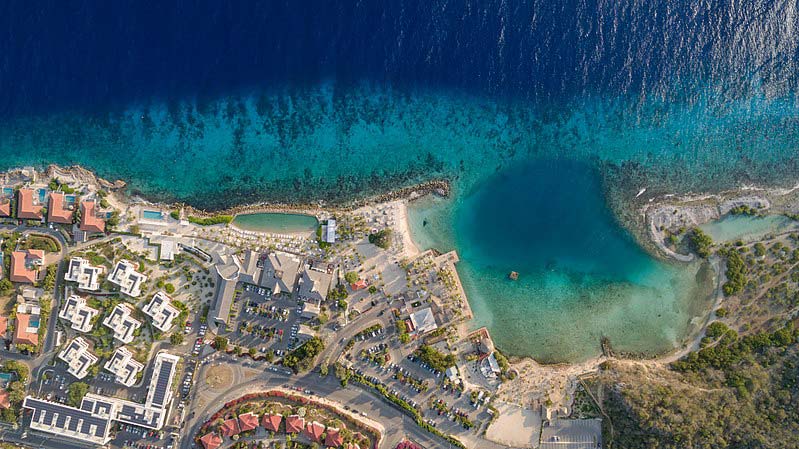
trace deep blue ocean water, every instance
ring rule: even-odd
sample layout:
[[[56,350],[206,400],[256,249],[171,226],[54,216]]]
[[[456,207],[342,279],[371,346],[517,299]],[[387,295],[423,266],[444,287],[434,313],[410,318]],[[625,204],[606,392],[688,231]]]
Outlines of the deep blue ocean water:
[[[282,2],[11,1],[0,4],[0,166],[80,163],[109,178],[122,177],[147,196],[213,208],[262,200],[342,200],[441,176],[455,180],[456,198],[436,214],[441,225],[418,238],[439,247],[451,244],[468,254],[469,242],[450,239],[466,204],[501,173],[535,161],[567,160],[615,170],[617,180],[635,192],[644,185],[652,191],[678,191],[726,188],[745,183],[794,183],[797,174],[799,22],[796,3],[771,1],[729,2],[506,1]],[[613,292],[625,285],[645,285],[641,272],[668,282],[671,267],[637,271],[616,259],[593,258],[586,263],[630,268],[624,277],[599,277],[593,287],[581,289],[572,276],[558,285],[564,311],[579,291],[597,293],[594,310],[613,310]],[[485,304],[484,322],[492,322],[496,293],[478,280],[506,274],[465,256],[462,270],[470,295]],[[508,289],[525,306],[543,301],[538,284],[528,280]],[[580,248],[543,255],[530,248],[531,260],[558,260]],[[541,355],[540,346],[521,343],[511,353]],[[599,195],[591,208],[602,211],[605,200]],[[564,327],[566,313],[548,320]],[[632,348],[641,348],[640,341],[622,336]],[[686,311],[683,298],[667,303]],[[618,247],[638,251],[628,238]],[[576,358],[591,352],[584,348],[574,352]]]

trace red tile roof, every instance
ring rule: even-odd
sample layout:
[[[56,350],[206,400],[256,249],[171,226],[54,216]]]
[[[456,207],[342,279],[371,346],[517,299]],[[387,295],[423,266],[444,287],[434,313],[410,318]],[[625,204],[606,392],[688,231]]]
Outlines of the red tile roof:
[[[16,324],[13,341],[16,344],[26,344],[35,346],[38,345],[38,332],[28,332],[27,329],[29,327],[31,314],[17,313],[16,318]]]
[[[4,336],[7,331],[8,318],[4,316],[0,316],[0,339]]]
[[[351,289],[355,291],[359,290],[364,289],[369,286],[368,285],[366,281],[367,280],[361,279],[356,282],[351,284]]]
[[[361,449],[359,445],[356,443],[348,443],[346,447],[348,449]]]
[[[273,432],[278,432],[280,424],[282,420],[282,415],[278,414],[265,414],[262,419],[262,426],[266,429]]]
[[[11,407],[10,398],[9,392],[8,391],[4,389],[0,389],[0,408],[3,409],[7,409]]]
[[[304,434],[313,441],[320,442],[321,436],[324,432],[325,426],[315,421],[307,424],[305,429]]]
[[[252,430],[257,428],[259,423],[259,417],[253,413],[247,413],[239,415],[238,420],[239,418],[240,429],[242,432]]]
[[[17,217],[21,219],[37,219],[41,218],[41,210],[43,206],[40,204],[34,204],[34,200],[36,193],[33,189],[20,189],[18,196],[18,210]]]
[[[399,443],[396,447],[396,449],[422,449],[420,446],[414,443],[407,440],[404,440]]]
[[[79,229],[86,232],[104,232],[105,228],[105,221],[101,218],[97,216],[96,209],[96,205],[94,201],[84,201],[80,203],[81,213],[81,222],[79,226]]]
[[[200,440],[203,445],[205,449],[216,449],[221,445],[223,441],[221,437],[212,432],[207,434],[203,436]]]
[[[36,281],[36,276],[37,270],[29,268],[29,265],[36,261],[44,262],[44,250],[32,250],[15,251],[12,253],[10,265],[10,280],[14,282],[33,283]]]
[[[297,415],[291,415],[286,418],[286,433],[298,433],[302,431],[305,425],[304,417],[303,419]]]
[[[65,197],[63,193],[51,192],[49,196],[48,211],[48,221],[63,224],[72,224],[73,211],[66,208]]]
[[[238,424],[238,420],[234,417],[223,422],[220,429],[223,436],[227,436],[229,437],[240,433],[240,429]]]
[[[0,216],[8,217],[11,216],[11,205],[10,201],[6,201],[4,200],[0,205]]]
[[[343,444],[343,439],[338,429],[332,428],[328,428],[325,439],[325,446],[337,448]]]

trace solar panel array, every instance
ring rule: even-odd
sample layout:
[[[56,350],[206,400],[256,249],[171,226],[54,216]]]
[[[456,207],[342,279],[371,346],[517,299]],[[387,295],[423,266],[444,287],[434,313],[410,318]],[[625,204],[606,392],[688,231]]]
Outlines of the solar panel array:
[[[98,417],[86,410],[78,409],[61,404],[44,401],[29,397],[26,400],[26,406],[33,409],[32,423],[55,427],[78,433],[95,438],[104,438],[107,434],[111,419]]]
[[[153,397],[152,403],[157,406],[162,407],[166,399],[172,372],[174,366],[171,360],[163,360],[160,369],[158,373],[157,382],[155,386],[155,391]]]

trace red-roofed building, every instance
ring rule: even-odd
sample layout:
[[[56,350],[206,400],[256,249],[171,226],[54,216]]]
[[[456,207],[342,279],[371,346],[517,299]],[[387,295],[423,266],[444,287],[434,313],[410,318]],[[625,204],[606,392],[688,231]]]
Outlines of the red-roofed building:
[[[361,279],[356,282],[351,284],[350,285],[353,291],[356,291],[364,289],[368,287],[366,280],[362,279]]]
[[[396,449],[422,449],[420,446],[414,443],[407,440],[404,440],[399,443],[396,447]]]
[[[17,313],[16,318],[16,326],[14,330],[14,335],[13,342],[16,344],[25,344],[34,346],[38,345],[38,322],[32,327],[31,319],[33,315],[25,313]]]
[[[302,432],[305,426],[305,420],[297,415],[291,415],[286,418],[286,433],[298,433]]]
[[[84,201],[80,203],[81,213],[81,222],[79,226],[79,230],[86,232],[98,232],[96,233],[104,232],[105,228],[105,220],[98,215],[95,201]]]
[[[346,447],[346,449],[361,449],[359,445],[356,443],[348,443]]]
[[[60,192],[51,192],[49,196],[48,211],[48,221],[51,222],[63,224],[71,224],[73,217],[73,211],[69,209],[65,199],[65,195]]]
[[[3,199],[4,200],[0,200],[0,217],[10,217],[11,215],[11,204],[9,200]]]
[[[242,414],[237,418],[239,419],[240,431],[243,432],[253,430],[257,428],[259,423],[259,419],[257,415],[251,412],[249,413]]]
[[[280,424],[282,420],[282,415],[278,414],[265,414],[262,419],[262,426],[267,430],[274,432],[278,432]]]
[[[314,421],[307,424],[304,430],[304,435],[310,439],[315,442],[320,442],[323,432],[324,434],[325,426],[315,421]]]
[[[42,216],[41,210],[44,206],[39,203],[37,192],[31,189],[20,189],[18,193],[18,206],[17,217],[21,219],[40,219]]]
[[[327,429],[325,440],[325,446],[330,447],[337,448],[343,445],[343,439],[341,435],[339,430],[331,427]]]
[[[212,432],[207,434],[203,436],[200,440],[203,445],[205,449],[216,449],[221,446],[223,441],[221,437]]]
[[[231,437],[240,433],[240,430],[237,418],[232,418],[223,422],[220,428],[221,432],[223,436]]]
[[[10,396],[8,391],[4,389],[0,389],[0,409],[7,409],[11,407],[10,398]]]
[[[42,266],[44,261],[44,250],[32,250],[14,251],[11,256],[10,269],[10,280],[14,282],[31,283],[35,283],[38,268]]]
[[[4,316],[0,316],[0,339],[6,338],[4,337],[7,332],[8,318]]]

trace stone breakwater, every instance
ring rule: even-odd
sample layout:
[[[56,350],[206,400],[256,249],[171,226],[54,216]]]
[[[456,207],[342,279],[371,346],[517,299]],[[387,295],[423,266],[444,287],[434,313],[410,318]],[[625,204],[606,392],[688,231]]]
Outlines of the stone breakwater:
[[[441,179],[426,182],[358,200],[354,200],[339,204],[326,204],[322,202],[314,204],[265,202],[248,205],[243,205],[217,211],[198,210],[190,205],[163,205],[170,208],[183,208],[185,214],[203,217],[215,215],[234,215],[256,213],[298,213],[316,216],[320,219],[326,219],[334,212],[339,211],[344,212],[351,211],[366,206],[398,200],[407,200],[412,201],[430,194],[447,197],[451,194],[451,187],[449,181]]]

